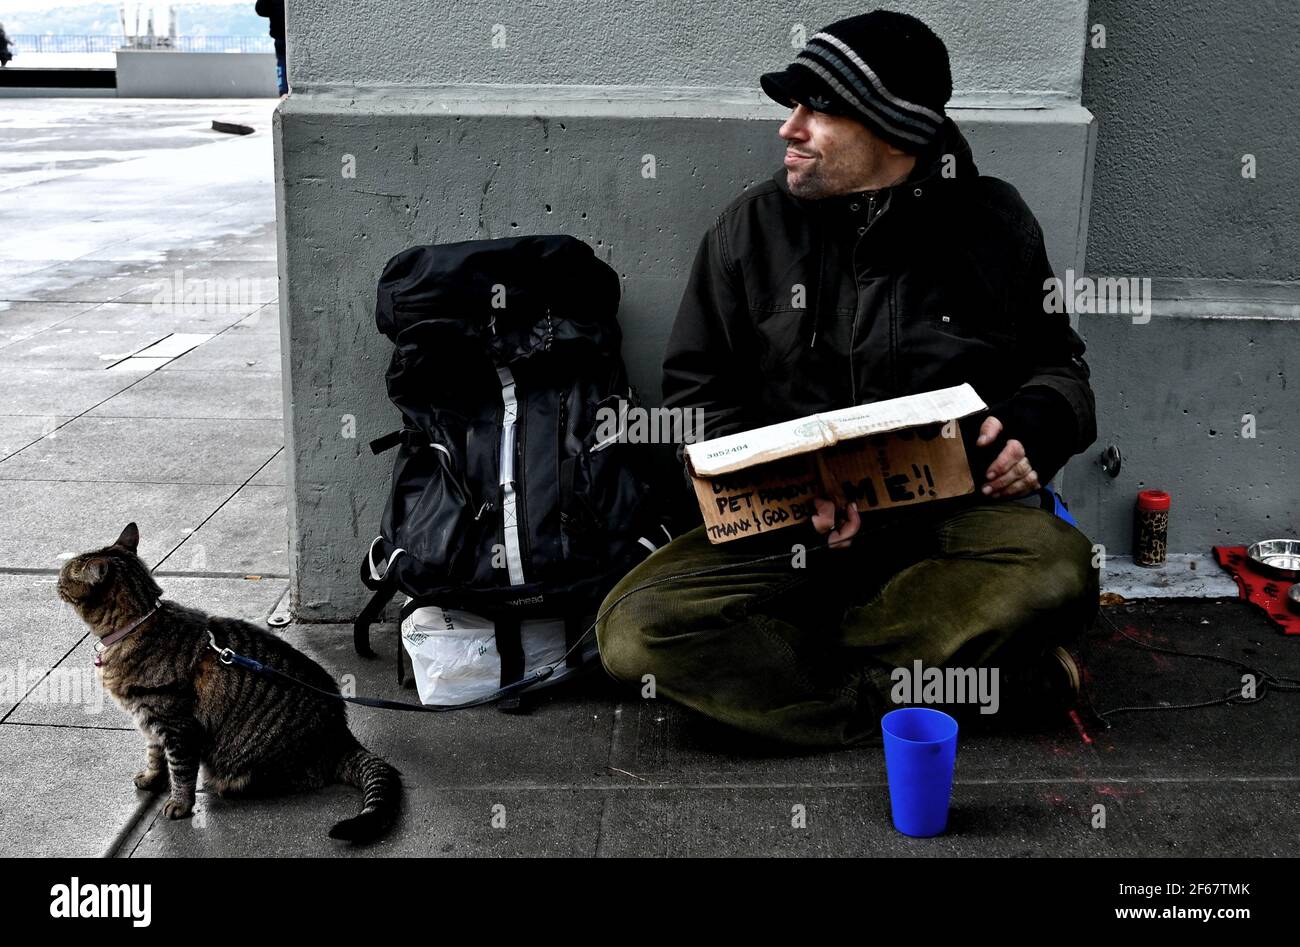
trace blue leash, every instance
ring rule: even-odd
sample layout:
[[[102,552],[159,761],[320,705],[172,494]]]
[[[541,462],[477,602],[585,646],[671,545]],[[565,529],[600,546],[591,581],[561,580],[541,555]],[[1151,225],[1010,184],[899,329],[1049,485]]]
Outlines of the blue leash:
[[[218,648],[213,633],[209,631],[210,645],[224,665],[237,666],[268,677],[276,677],[312,691],[324,697],[371,708],[420,712],[446,712],[469,708],[493,702],[515,692],[532,686],[550,677],[554,670],[554,666],[546,666],[535,671],[516,682],[502,687],[483,697],[459,704],[449,705],[428,705],[389,700],[380,698],[350,697],[322,689],[249,657],[236,653],[231,648]]]
[[[495,702],[517,691],[523,690],[549,678],[560,662],[538,669],[518,681],[502,687],[482,697],[459,704],[447,705],[424,705],[378,698],[352,697],[324,690],[256,660],[217,645],[213,633],[209,631],[210,645],[223,664],[242,668],[267,677],[276,677],[312,691],[324,697],[371,708],[419,712],[439,713],[471,708]],[[1049,509],[1049,500],[1054,514],[1077,528],[1077,523],[1060,497],[1049,485],[1039,489],[1042,509]],[[697,570],[684,576],[667,576],[651,584],[706,573],[788,556],[783,552],[770,556],[759,557],[747,563],[731,564],[721,568]],[[575,644],[574,649],[594,629],[603,613]],[[629,590],[619,600],[650,586],[646,585]],[[619,603],[615,602],[606,609],[606,613]],[[567,652],[559,661],[564,661],[568,656]]]

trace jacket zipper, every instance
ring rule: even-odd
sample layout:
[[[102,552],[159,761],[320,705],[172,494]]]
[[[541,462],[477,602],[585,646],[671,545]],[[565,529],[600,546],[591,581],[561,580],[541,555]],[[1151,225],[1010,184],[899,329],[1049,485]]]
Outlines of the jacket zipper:
[[[558,408],[556,448],[556,461],[555,476],[558,486],[558,495],[560,514],[560,525],[559,534],[561,559],[567,562],[570,558],[569,539],[565,521],[566,512],[563,502],[564,492],[562,472],[568,442],[566,430],[568,418],[567,393],[561,390],[558,394]]]
[[[856,256],[858,247],[870,229],[875,223],[887,210],[887,206],[881,209],[879,215],[874,214],[876,195],[868,195],[868,223],[855,244],[852,253],[852,262],[855,291],[855,300],[854,315],[852,323],[849,350],[849,362],[851,401],[851,406],[857,404],[856,383],[856,376],[853,357],[856,341],[856,330],[858,322],[860,309],[860,290]]]

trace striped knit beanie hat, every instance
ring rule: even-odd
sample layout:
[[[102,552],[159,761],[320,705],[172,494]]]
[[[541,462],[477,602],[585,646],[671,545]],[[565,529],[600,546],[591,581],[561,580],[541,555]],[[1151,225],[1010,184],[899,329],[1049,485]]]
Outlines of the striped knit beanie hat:
[[[810,38],[788,69],[762,74],[760,82],[767,95],[788,108],[803,104],[814,110],[856,118],[885,140],[913,154],[921,151],[936,139],[945,118],[944,107],[953,92],[948,52],[943,42],[924,22],[907,14],[878,10],[834,22]]]

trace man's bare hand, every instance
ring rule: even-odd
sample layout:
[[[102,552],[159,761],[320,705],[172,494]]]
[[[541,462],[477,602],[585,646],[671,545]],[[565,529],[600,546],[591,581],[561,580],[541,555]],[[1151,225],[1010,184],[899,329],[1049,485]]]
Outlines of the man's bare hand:
[[[851,542],[852,537],[858,533],[861,525],[860,515],[856,503],[849,503],[844,522],[836,529],[838,509],[833,502],[824,498],[814,498],[816,512],[810,520],[817,532],[822,535],[828,534],[828,544],[833,548],[846,548]]]
[[[1015,439],[1009,439],[1003,449],[986,472],[987,483],[981,489],[985,495],[996,498],[1013,498],[1029,494],[1041,488],[1037,475],[1025,453],[1022,443]],[[1003,427],[999,419],[990,416],[982,424],[975,446],[986,446],[997,438]]]

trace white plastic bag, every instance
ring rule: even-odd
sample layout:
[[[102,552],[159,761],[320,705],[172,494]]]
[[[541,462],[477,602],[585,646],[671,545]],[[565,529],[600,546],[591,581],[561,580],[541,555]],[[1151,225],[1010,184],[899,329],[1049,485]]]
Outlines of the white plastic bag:
[[[501,687],[501,659],[496,647],[494,623],[488,618],[463,610],[426,606],[415,609],[401,624],[402,643],[411,659],[420,701],[427,705],[459,704],[489,695]],[[548,679],[527,690],[539,690],[563,679],[573,671],[563,660],[566,649],[564,620],[531,619],[521,622],[520,636],[524,654],[524,675],[560,661]],[[586,638],[579,650],[585,662],[598,653],[593,633]]]

